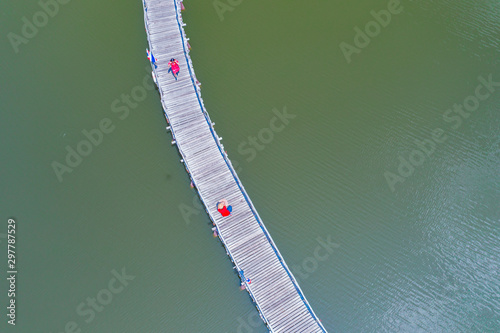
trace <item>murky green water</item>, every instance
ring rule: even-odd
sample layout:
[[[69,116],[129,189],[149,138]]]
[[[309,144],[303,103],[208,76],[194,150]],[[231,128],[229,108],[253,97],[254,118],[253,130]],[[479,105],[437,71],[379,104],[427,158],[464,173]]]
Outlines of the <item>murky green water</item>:
[[[386,1],[220,1],[229,10],[219,14],[211,1],[187,1],[184,17],[197,76],[203,85],[202,96],[231,159],[238,162],[240,176],[262,218],[318,316],[330,332],[500,332],[499,129],[500,86],[482,81],[500,82],[500,3],[496,1],[404,1],[398,6]],[[37,1],[1,2],[0,87],[1,192],[0,267],[1,332],[198,332],[266,332],[247,294],[238,290],[238,280],[219,242],[212,237],[208,217],[201,209],[166,129],[157,92],[144,89],[150,84],[144,50],[147,46],[140,1],[72,1],[59,7],[45,22]],[[6,240],[7,218],[17,220],[17,327],[7,324]],[[24,31],[31,37],[17,40],[18,54],[12,44],[12,32],[23,38],[23,17],[32,22],[35,14],[39,31]],[[90,146],[80,143],[99,126],[107,131]],[[66,162],[67,148],[84,150],[88,156]],[[59,182],[53,167],[54,161],[66,166]],[[382,23],[373,24],[374,14],[390,8],[392,15],[375,14]],[[356,36],[355,26],[363,30],[368,23],[368,36]],[[135,96],[126,104],[127,95]]]

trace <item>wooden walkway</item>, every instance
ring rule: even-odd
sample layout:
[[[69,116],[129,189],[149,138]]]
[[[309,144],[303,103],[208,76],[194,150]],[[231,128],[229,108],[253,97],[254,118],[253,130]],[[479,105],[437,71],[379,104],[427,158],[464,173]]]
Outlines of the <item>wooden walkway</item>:
[[[324,328],[307,301],[300,288],[273,241],[241,183],[214,129],[200,94],[200,85],[196,78],[190,57],[188,40],[185,35],[181,13],[182,3],[178,0],[143,0],[145,23],[150,50],[156,59],[156,65],[152,66],[167,121],[175,143],[178,147],[183,162],[211,219],[215,223],[218,235],[261,316],[271,332],[298,333],[327,332]],[[233,214],[228,217],[221,217],[216,208],[216,202],[225,197],[233,207]],[[171,57],[180,61],[180,72],[178,82],[168,71],[167,65]],[[252,280],[250,284],[246,282],[247,277]]]

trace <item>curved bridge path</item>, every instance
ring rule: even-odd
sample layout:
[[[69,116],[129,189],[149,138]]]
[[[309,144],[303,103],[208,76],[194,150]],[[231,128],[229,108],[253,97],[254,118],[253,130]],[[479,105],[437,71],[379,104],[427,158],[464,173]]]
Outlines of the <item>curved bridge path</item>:
[[[295,279],[273,241],[239,179],[217,135],[201,98],[199,83],[196,79],[189,53],[189,45],[185,33],[181,13],[182,3],[178,0],[144,0],[144,15],[147,35],[150,49],[157,61],[152,65],[156,83],[160,92],[162,105],[174,139],[186,168],[211,219],[215,223],[218,235],[261,316],[271,332],[295,333],[300,332],[327,332],[324,328],[307,301]],[[225,197],[233,207],[233,213],[228,217],[221,217],[216,208],[216,202]],[[180,72],[178,82],[168,71],[167,63],[171,57],[180,61]],[[251,283],[246,282],[247,277],[251,279]]]

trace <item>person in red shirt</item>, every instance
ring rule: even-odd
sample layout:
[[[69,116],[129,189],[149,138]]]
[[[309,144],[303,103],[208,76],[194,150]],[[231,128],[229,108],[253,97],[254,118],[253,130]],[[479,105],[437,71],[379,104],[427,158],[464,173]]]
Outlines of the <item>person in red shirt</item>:
[[[177,80],[179,71],[180,71],[179,63],[176,59],[172,58],[171,58],[168,64],[168,72],[172,72],[173,75],[176,80]]]
[[[221,199],[217,204],[217,209],[222,216],[225,217],[230,215],[232,211],[232,206],[228,205],[228,201],[225,199]]]

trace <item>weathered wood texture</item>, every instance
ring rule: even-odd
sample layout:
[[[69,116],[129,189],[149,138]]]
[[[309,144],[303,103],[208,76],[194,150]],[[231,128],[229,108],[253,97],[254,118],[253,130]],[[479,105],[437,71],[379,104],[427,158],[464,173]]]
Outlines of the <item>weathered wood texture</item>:
[[[189,53],[188,40],[185,35],[181,13],[181,2],[177,0],[143,0],[145,24],[150,49],[156,60],[156,66],[152,65],[167,121],[186,168],[210,217],[216,226],[218,234],[258,310],[262,318],[271,332],[284,332],[289,333],[304,332],[309,333],[326,331],[314,313],[264,225],[240,181],[214,129],[200,94],[200,87],[195,75]],[[221,217],[216,208],[216,202],[225,197],[233,207],[233,213],[227,217]],[[169,71],[167,64],[172,57],[180,61],[180,73],[177,82]],[[245,282],[243,276],[251,280],[251,284]]]

